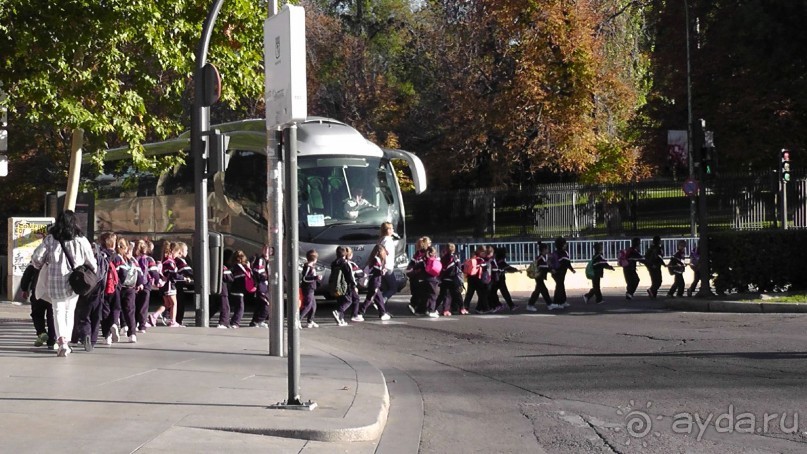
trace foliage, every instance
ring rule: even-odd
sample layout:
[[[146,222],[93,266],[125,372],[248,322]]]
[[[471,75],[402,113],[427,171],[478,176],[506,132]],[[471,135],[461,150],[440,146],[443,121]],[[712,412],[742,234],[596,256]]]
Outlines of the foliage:
[[[698,119],[706,119],[707,129],[715,132],[715,144],[720,155],[721,167],[725,170],[759,170],[774,166],[778,149],[786,147],[801,150],[807,148],[807,130],[804,126],[807,101],[807,62],[802,47],[807,37],[807,31],[801,26],[807,18],[807,3],[799,1],[734,0],[722,1],[693,0],[673,2],[654,0],[652,21],[648,24],[655,42],[652,63],[653,87],[642,115],[648,120],[644,136],[648,156],[659,165],[666,161],[666,130],[687,128],[686,36],[685,5],[690,7],[691,36],[692,100],[696,145],[700,135],[697,125]]]
[[[0,78],[8,95],[11,173],[32,173],[36,182],[36,172],[43,173],[42,167],[31,169],[29,159],[45,154],[52,159],[50,188],[61,189],[66,176],[71,130],[82,127],[85,132],[85,151],[94,151],[124,144],[132,145],[134,161],[140,167],[153,169],[159,166],[159,161],[144,158],[137,145],[145,141],[164,139],[186,128],[195,49],[209,2],[182,0],[170,2],[128,1],[95,2],[86,0],[72,0],[60,2],[38,2],[6,0],[0,12],[0,46],[6,50],[0,60]],[[261,34],[263,10],[247,0],[228,1],[219,19],[219,31],[214,38],[209,60],[218,64],[225,81],[222,98],[224,105],[241,110],[262,92],[262,43],[253,39]]]
[[[802,271],[800,252],[807,248],[807,232],[796,230],[765,230],[748,232],[725,232],[709,234],[709,251],[711,271],[715,276],[713,282],[718,293],[754,290],[764,292],[779,289],[802,290],[807,289],[807,277]]]

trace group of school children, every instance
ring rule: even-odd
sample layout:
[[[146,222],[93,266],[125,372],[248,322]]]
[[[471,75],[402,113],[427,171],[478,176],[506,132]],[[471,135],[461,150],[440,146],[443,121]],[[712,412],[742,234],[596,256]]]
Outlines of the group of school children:
[[[506,310],[514,311],[519,307],[514,304],[506,283],[506,273],[520,272],[516,268],[509,265],[506,260],[506,251],[489,245],[477,247],[472,256],[463,263],[458,256],[455,243],[447,243],[441,249],[439,257],[428,236],[417,239],[416,250],[407,268],[411,293],[409,308],[412,313],[434,318],[456,314],[465,315],[469,313],[470,303],[475,294],[477,298],[476,313],[494,313]],[[462,293],[467,278],[467,292],[463,298]],[[504,302],[498,298],[500,292]]]
[[[193,271],[186,261],[188,246],[182,242],[163,242],[162,260],[158,261],[153,257],[154,245],[149,239],[139,239],[133,242],[112,232],[105,232],[99,236],[98,242],[94,246],[98,272],[98,283],[86,296],[80,296],[74,315],[75,322],[70,342],[74,345],[82,345],[86,352],[92,351],[100,338],[102,344],[111,345],[125,338],[131,343],[136,343],[138,334],[143,334],[158,323],[171,327],[182,327],[184,311],[184,298],[176,299],[183,289],[192,285]],[[37,336],[34,345],[54,348],[56,342],[53,321],[53,309],[50,303],[37,297],[35,290],[40,271],[30,264],[26,269],[21,280],[21,289],[24,297],[31,300],[31,315]],[[158,290],[163,303],[156,312],[149,314],[148,309],[152,290]]]
[[[273,251],[269,245],[264,245],[260,252],[254,254],[250,259],[243,250],[235,250],[227,262],[229,266],[223,265],[223,284],[218,300],[218,307],[212,307],[211,318],[217,311],[219,314],[217,329],[239,329],[244,313],[245,306],[249,303],[255,307],[249,327],[267,328],[270,312],[269,287],[268,283],[269,279],[267,264]]]
[[[697,247],[692,251],[687,265],[686,242],[682,240],[678,241],[676,252],[670,258],[669,262],[665,263],[660,237],[655,235],[644,256],[640,251],[640,238],[633,238],[630,247],[620,253],[618,263],[622,268],[627,287],[625,295],[627,300],[632,300],[640,281],[637,270],[637,265],[642,264],[646,266],[651,279],[651,285],[646,291],[651,298],[656,298],[662,283],[662,269],[666,267],[670,274],[674,276],[674,282],[667,293],[669,298],[682,297],[685,290],[684,273],[688,265],[694,270],[695,278],[686,292],[690,297],[701,281],[698,266],[699,256]],[[527,305],[527,311],[538,311],[534,303],[542,296],[549,310],[556,310],[568,307],[564,282],[566,271],[576,272],[571,265],[567,249],[567,242],[563,237],[555,240],[555,251],[549,255],[547,244],[539,243],[539,254],[528,270],[528,274],[535,279],[536,285]],[[595,304],[602,304],[604,300],[599,283],[603,277],[605,269],[615,270],[604,257],[602,243],[595,243],[593,256],[586,267],[586,277],[592,281],[592,288],[582,296],[586,305],[594,299]],[[556,283],[554,298],[550,297],[549,292],[544,282],[550,273]]]

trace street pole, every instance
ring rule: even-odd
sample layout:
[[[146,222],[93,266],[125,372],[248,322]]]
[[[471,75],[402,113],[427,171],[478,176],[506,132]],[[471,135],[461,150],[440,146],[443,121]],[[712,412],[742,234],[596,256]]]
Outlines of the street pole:
[[[692,179],[694,175],[693,142],[693,124],[692,101],[691,70],[690,37],[690,26],[688,0],[684,0],[685,17],[686,27],[686,53],[687,75],[687,109],[688,113],[687,124],[687,136],[688,164],[689,178]],[[693,237],[696,235],[696,205],[695,198],[691,198],[690,205],[691,233]]]
[[[711,289],[711,275],[709,254],[708,227],[708,219],[707,190],[705,165],[702,161],[699,166],[699,179],[700,183],[699,200],[699,248],[700,259],[698,265],[701,278],[701,284],[697,296],[702,297],[710,297],[714,295]],[[704,136],[703,146],[707,146],[714,145],[709,143],[712,139],[708,138],[705,129],[705,121],[701,120]]]
[[[191,144],[190,152],[194,160],[195,204],[195,228],[193,240],[195,306],[196,310],[196,326],[209,327],[209,315],[210,271],[208,241],[208,216],[207,191],[208,181],[206,162],[209,155],[207,143],[203,138],[209,131],[210,120],[209,115],[209,106],[205,105],[203,93],[204,89],[204,68],[214,25],[224,0],[215,0],[203,25],[202,34],[196,52],[194,75],[194,100],[191,115]]]
[[[266,132],[267,142],[266,150],[267,158],[267,201],[268,205],[267,216],[267,243],[273,252],[267,260],[269,284],[270,309],[269,346],[270,356],[279,357],[284,356],[283,331],[283,284],[282,256],[283,229],[281,228],[283,207],[282,176],[282,164],[279,158],[282,145],[282,132],[278,127],[267,128]],[[277,0],[272,0],[269,4],[268,18],[276,15],[278,11]]]
[[[288,396],[287,405],[305,405],[301,402],[299,389],[300,371],[300,353],[298,297],[299,291],[299,270],[297,264],[299,241],[298,217],[297,164],[297,123],[293,123],[284,130],[284,139],[285,151],[284,158],[286,189],[287,199],[285,204],[286,234],[287,232],[286,248],[284,255],[288,273],[286,298],[288,345]]]

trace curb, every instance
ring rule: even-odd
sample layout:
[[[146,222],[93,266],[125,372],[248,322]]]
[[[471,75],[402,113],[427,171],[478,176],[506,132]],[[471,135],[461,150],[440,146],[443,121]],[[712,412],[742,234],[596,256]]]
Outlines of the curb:
[[[359,357],[313,341],[305,341],[312,347],[320,350],[347,364],[356,374],[357,387],[353,402],[343,418],[317,418],[313,413],[305,412],[294,415],[287,410],[267,410],[267,425],[261,425],[254,417],[244,418],[216,418],[191,416],[184,419],[178,425],[185,427],[212,430],[328,442],[361,442],[378,440],[382,434],[388,418],[390,399],[384,376],[381,371]]]
[[[671,310],[703,312],[738,313],[807,313],[807,303],[767,303],[728,301],[694,300],[675,300],[666,302],[666,308]]]

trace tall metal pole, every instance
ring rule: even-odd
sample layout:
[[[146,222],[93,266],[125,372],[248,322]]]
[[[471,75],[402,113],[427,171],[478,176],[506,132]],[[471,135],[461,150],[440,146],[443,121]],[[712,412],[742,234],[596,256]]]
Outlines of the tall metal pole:
[[[689,178],[693,180],[694,174],[693,135],[692,91],[691,78],[690,30],[690,26],[688,0],[684,0],[685,17],[686,27],[685,31],[686,41],[687,86],[687,109],[688,113],[687,126],[688,169],[689,173]],[[696,202],[694,196],[690,202],[691,236],[696,236]]]
[[[274,252],[267,260],[267,266],[269,274],[269,296],[271,303],[269,335],[269,346],[270,356],[280,357],[284,356],[283,331],[283,278],[283,256],[282,245],[283,239],[282,218],[283,208],[282,175],[282,164],[279,158],[282,145],[282,131],[277,128],[267,128],[266,132],[267,142],[266,150],[267,158],[267,200],[268,204],[267,221],[267,243]],[[268,17],[276,15],[278,11],[277,0],[272,0],[269,4]]]
[[[208,218],[206,161],[209,154],[207,144],[202,138],[210,129],[209,107],[205,106],[203,100],[203,91],[204,87],[203,74],[212,33],[212,29],[224,0],[215,0],[203,25],[202,34],[197,48],[194,75],[194,100],[191,115],[191,155],[194,160],[195,204],[195,228],[193,244],[196,320],[197,326],[209,327],[209,317],[210,271],[208,241]]]
[[[284,130],[284,138],[285,152],[284,159],[286,190],[285,214],[287,238],[285,242],[286,246],[284,257],[288,274],[286,283],[288,350],[288,393],[287,405],[300,405],[299,385],[300,375],[300,352],[298,299],[299,287],[299,273],[297,262],[299,243],[298,217],[297,164],[297,125],[294,123]]]

